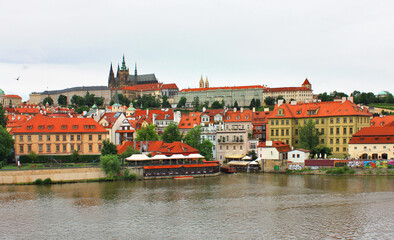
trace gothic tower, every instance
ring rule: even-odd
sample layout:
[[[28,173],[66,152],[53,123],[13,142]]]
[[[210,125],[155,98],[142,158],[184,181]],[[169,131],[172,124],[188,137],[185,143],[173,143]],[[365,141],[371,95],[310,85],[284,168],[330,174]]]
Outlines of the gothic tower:
[[[204,83],[202,75],[201,76],[199,84],[199,88],[204,88]]]
[[[115,84],[115,77],[114,75],[112,63],[111,62],[110,69],[108,80],[108,85],[110,88],[114,86]]]
[[[206,75],[205,88],[209,88],[209,85],[208,78]]]
[[[122,65],[119,72],[117,73],[119,74],[117,78],[118,78],[118,87],[122,87],[127,86],[127,85],[126,81],[129,75],[129,68],[127,68],[125,62],[125,58],[123,54],[123,56]]]
[[[311,88],[311,84],[307,78],[306,78],[303,84],[302,83],[302,87],[305,87],[309,89],[313,89]]]

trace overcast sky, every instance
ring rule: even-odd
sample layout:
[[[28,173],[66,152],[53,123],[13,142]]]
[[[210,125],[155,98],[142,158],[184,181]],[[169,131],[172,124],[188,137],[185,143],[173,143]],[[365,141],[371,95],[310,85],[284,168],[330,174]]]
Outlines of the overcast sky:
[[[23,0],[12,1],[0,0],[0,87],[8,94],[19,94],[26,101],[32,91],[54,90],[78,86],[107,85],[110,62],[116,66],[125,54],[127,64],[132,72],[136,61],[139,74],[155,73],[160,82],[176,83],[180,89],[197,87],[201,74],[208,77],[211,86],[264,85],[275,87],[300,86],[306,77],[311,81],[314,93],[337,91],[349,93],[354,90],[378,92],[382,90],[394,91],[394,0],[319,1],[313,0],[258,0],[254,1],[176,0],[105,1]]]

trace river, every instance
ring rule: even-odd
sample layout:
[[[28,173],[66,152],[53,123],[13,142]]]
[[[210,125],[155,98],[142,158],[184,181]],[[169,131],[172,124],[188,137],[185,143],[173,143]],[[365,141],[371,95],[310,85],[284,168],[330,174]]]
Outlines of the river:
[[[25,185],[0,186],[0,239],[6,239],[294,239],[298,238],[305,239],[393,239],[394,235],[393,207],[394,203],[394,177],[386,176],[326,176],[269,174],[234,174],[215,177],[178,180],[169,179],[128,182],[107,182],[64,184],[43,186]]]

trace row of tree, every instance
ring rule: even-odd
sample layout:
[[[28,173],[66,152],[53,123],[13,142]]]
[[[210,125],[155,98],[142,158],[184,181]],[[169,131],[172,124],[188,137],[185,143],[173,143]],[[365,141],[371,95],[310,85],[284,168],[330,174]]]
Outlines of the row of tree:
[[[374,93],[370,92],[362,92],[355,90],[349,95],[353,97],[354,102],[357,104],[362,104],[367,105],[373,103],[394,103],[394,98],[392,94],[388,92],[387,92],[386,96],[380,97],[382,96],[376,96]],[[348,97],[348,94],[341,92],[333,91],[335,92],[333,92],[329,94],[326,92],[319,94],[318,97],[321,101],[333,101],[335,98],[340,97],[340,98],[344,97]]]

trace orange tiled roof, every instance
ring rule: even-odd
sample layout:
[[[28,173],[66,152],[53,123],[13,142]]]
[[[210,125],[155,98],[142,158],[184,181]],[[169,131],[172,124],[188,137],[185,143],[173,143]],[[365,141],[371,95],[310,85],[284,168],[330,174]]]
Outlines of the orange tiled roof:
[[[374,117],[370,122],[372,127],[377,127],[388,126],[394,123],[394,116],[386,116],[382,117]]]
[[[385,126],[381,127],[365,127],[353,135],[352,139],[350,140],[349,144],[375,144],[390,143],[394,143],[394,126]]]
[[[10,98],[17,98],[21,99],[23,98],[18,95],[6,95],[3,97]]]
[[[201,112],[191,112],[188,114],[183,114],[179,123],[179,129],[190,129],[194,128],[194,125],[199,126],[201,122]]]
[[[91,118],[47,118],[39,114],[32,118],[20,127],[13,130],[12,132],[14,133],[107,133],[106,129],[104,128]]]
[[[114,123],[115,123],[121,114],[114,112],[108,112],[110,113],[105,113],[98,122],[100,123],[102,120],[106,120],[108,122],[108,126],[105,126],[105,128],[112,128]]]
[[[279,152],[286,152],[291,151],[291,149],[289,145],[281,141],[273,141],[272,144],[272,146],[266,146],[266,142],[262,142],[257,146],[260,148],[271,147],[275,147],[278,151]]]
[[[201,88],[193,88],[183,89],[179,92],[191,92],[200,91],[217,90],[232,90],[249,89],[265,89],[266,87],[259,85],[252,85],[248,86],[242,86],[224,87],[219,87]]]
[[[138,91],[151,91],[160,90],[163,84],[161,83],[151,83],[153,84],[148,84],[134,85],[134,86],[137,92]]]
[[[154,152],[163,154],[167,155],[178,154],[189,154],[198,153],[200,152],[196,149],[184,143],[180,142],[166,143],[163,141],[152,141],[148,143],[148,152]]]
[[[239,111],[233,112],[235,111],[227,111],[224,117],[224,121],[227,122],[252,122],[252,117],[253,111],[251,110],[243,110],[243,112]]]
[[[170,83],[172,84],[164,84],[162,85],[162,89],[178,89],[177,85],[174,83]]]
[[[268,119],[283,118],[297,118],[318,117],[341,116],[373,116],[366,108],[363,109],[347,99],[344,103],[336,101],[327,102],[307,103],[303,103],[295,105],[287,104],[282,104],[281,106],[275,105],[273,112],[269,115]],[[279,114],[279,109],[283,110],[283,114]]]
[[[306,78],[302,85],[311,85],[308,79]]]
[[[257,111],[253,113],[253,118],[252,123],[255,124],[264,124],[268,123],[268,116],[269,116],[271,112]]]

